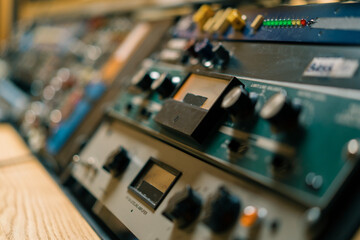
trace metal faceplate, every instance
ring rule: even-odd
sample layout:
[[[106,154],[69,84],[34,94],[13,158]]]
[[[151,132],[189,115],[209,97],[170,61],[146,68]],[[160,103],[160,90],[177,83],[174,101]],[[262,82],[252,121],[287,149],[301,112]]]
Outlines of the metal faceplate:
[[[256,233],[259,239],[290,239],[308,239],[308,223],[306,219],[306,209],[267,190],[230,175],[183,152],[132,128],[125,124],[115,123],[105,123],[101,126],[80,156],[81,161],[91,161],[94,165],[86,166],[77,163],[73,170],[73,176],[97,198],[99,202],[128,228],[138,239],[169,239],[173,238],[188,239],[241,239]],[[250,205],[265,213],[265,217],[260,221],[258,228],[245,228],[240,223],[240,218],[230,230],[220,234],[214,234],[202,221],[208,210],[204,206],[206,202],[217,190],[221,186],[226,186],[232,194],[239,198],[243,209]],[[154,158],[183,173],[156,210],[155,210],[135,194],[127,189],[130,184],[150,158]],[[186,187],[189,186],[200,194],[203,204],[200,216],[192,225],[183,230],[178,229],[175,224],[165,217],[162,214],[172,196]],[[114,178],[106,171],[102,167],[110,153],[120,146],[128,151],[131,161],[127,169],[120,177]]]
[[[147,93],[137,94],[126,92],[120,96],[110,113],[113,117],[125,121],[186,150],[209,162],[238,175],[244,175],[271,188],[276,184],[276,190],[299,202],[312,206],[326,207],[359,161],[347,159],[345,149],[348,141],[358,138],[360,133],[358,118],[356,113],[360,106],[358,91],[347,89],[335,89],[335,88],[287,83],[242,77],[238,77],[247,91],[257,96],[254,115],[251,119],[238,123],[233,122],[230,116],[218,116],[227,118],[220,127],[213,124],[208,125],[209,134],[206,140],[200,144],[189,140],[178,133],[164,128],[153,120],[161,109],[163,102],[156,93],[149,96]],[[289,133],[283,132],[277,133],[273,131],[270,123],[259,116],[259,112],[267,101],[274,95],[281,92],[286,93],[287,97],[297,102],[301,105],[298,128]],[[271,170],[270,163],[273,157],[279,155],[283,156],[292,162],[292,169],[281,177],[276,177]],[[148,71],[169,72],[185,80],[186,71],[176,71],[168,65],[156,64]],[[306,184],[306,178],[310,172],[322,177],[321,187],[315,189]],[[244,148],[243,152],[234,154],[229,151],[228,145],[233,138],[241,142]],[[152,115],[148,118],[144,118],[140,113],[145,107]],[[133,106],[130,112],[125,108],[129,103]]]

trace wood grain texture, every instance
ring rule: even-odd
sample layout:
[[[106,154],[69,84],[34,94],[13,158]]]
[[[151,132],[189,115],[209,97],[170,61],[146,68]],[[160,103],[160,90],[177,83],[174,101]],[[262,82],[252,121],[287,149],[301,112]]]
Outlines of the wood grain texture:
[[[100,239],[93,230],[79,213],[46,171],[34,157],[33,159],[17,164],[0,167],[0,239],[96,239]]]
[[[352,240],[360,240],[360,227],[357,232],[354,236]]]
[[[13,159],[30,155],[31,153],[25,143],[12,126],[8,124],[0,124],[0,163],[6,161]]]

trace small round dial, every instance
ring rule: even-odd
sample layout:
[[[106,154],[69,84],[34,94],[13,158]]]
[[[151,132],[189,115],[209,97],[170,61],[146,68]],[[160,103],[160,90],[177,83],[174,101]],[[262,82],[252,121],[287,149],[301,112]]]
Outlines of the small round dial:
[[[168,205],[164,211],[163,210],[163,215],[172,221],[174,221],[179,228],[184,228],[188,226],[196,220],[199,215],[201,211],[202,201],[200,195],[189,186],[187,186],[183,191],[179,192],[172,197],[169,201]]]
[[[254,105],[252,101],[249,96],[249,93],[245,90],[243,86],[236,86],[228,92],[225,96],[222,102],[221,107],[228,111],[231,115],[238,119],[243,119],[247,117],[253,113],[254,111]]]
[[[213,46],[208,39],[204,39],[204,40],[195,44],[195,51],[200,58],[206,60],[211,60],[214,56],[214,54],[212,50],[213,48]]]
[[[214,64],[218,65],[222,67],[223,67],[229,62],[230,58],[230,54],[228,50],[221,44],[219,44],[213,48],[213,52],[215,56],[214,57]]]
[[[175,89],[175,85],[173,83],[171,79],[171,75],[170,75],[166,73],[162,73],[159,78],[154,81],[151,86],[151,89],[157,92],[164,98],[169,97],[174,90]]]
[[[131,84],[144,91],[149,90],[153,81],[153,80],[150,75],[147,71],[148,70],[142,69],[132,78]]]
[[[130,162],[130,158],[128,155],[128,154],[127,150],[122,147],[120,147],[111,153],[103,167],[103,169],[104,169],[109,172],[116,177],[117,176],[124,172]]]
[[[297,124],[300,111],[300,104],[294,104],[291,100],[287,98],[286,94],[282,93],[277,93],[268,100],[264,105],[260,112],[260,116],[264,119],[269,121],[275,128],[281,130],[288,129],[293,127]]]
[[[209,200],[206,207],[207,214],[203,222],[211,229],[217,233],[223,232],[229,229],[237,222],[241,208],[241,203],[239,198],[231,193],[229,191],[226,187],[222,186],[218,190]]]

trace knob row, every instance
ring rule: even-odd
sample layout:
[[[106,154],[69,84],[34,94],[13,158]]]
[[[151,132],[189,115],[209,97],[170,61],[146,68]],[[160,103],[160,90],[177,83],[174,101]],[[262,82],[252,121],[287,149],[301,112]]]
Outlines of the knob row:
[[[270,122],[275,130],[288,130],[296,126],[300,110],[300,104],[289,99],[284,92],[279,92],[271,97],[264,105],[259,113],[262,118]],[[224,97],[221,106],[224,109],[236,120],[243,120],[248,118],[253,115],[258,95],[249,93],[242,85],[232,88]],[[155,91],[163,98],[169,97],[174,91],[178,83],[173,81],[173,77],[167,73],[157,74],[158,76],[155,80],[147,70],[140,70],[134,77],[132,80],[132,85],[144,91]],[[204,57],[209,55],[202,53]]]
[[[215,233],[221,233],[226,231],[233,227],[238,222],[240,214],[242,210],[242,205],[241,201],[237,196],[233,194],[224,186],[219,187],[216,193],[212,195],[204,205],[201,197],[199,193],[198,193],[189,186],[186,186],[183,190],[175,194],[169,201],[167,206],[163,212],[164,216],[175,223],[178,228],[183,229],[189,226],[199,218],[202,209],[203,207],[205,213],[201,221]],[[241,215],[240,222],[244,227],[252,227],[255,223],[257,219],[256,207],[251,207],[256,210],[250,214],[246,207]]]
[[[265,103],[260,112],[260,117],[268,121],[278,130],[287,130],[295,126],[296,126],[298,118],[300,111],[300,104],[296,102],[292,101],[287,97],[285,93],[280,92],[274,95]],[[256,97],[251,97],[248,91],[242,86],[236,86],[226,94],[222,102],[221,107],[225,109],[237,120],[243,120],[247,118],[253,114],[256,102]]]
[[[230,59],[230,52],[220,43],[214,47],[208,39],[204,39],[204,40],[196,42],[190,41],[188,45],[185,50],[187,54],[186,56],[190,57],[195,58],[201,61],[205,67],[214,67],[223,68],[229,63]]]
[[[172,77],[169,73],[165,73],[159,74],[159,75],[155,80],[148,71],[144,69],[142,69],[134,76],[131,83],[139,89],[143,91],[148,91],[148,90],[157,92],[160,96],[164,98],[169,97],[174,90],[178,82],[173,81],[173,75]]]

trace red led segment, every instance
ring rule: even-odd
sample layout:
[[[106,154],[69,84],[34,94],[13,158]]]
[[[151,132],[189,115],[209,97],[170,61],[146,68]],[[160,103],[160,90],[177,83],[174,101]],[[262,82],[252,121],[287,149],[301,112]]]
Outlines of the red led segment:
[[[307,23],[305,19],[302,19],[301,21],[301,25],[304,26],[306,26]]]

